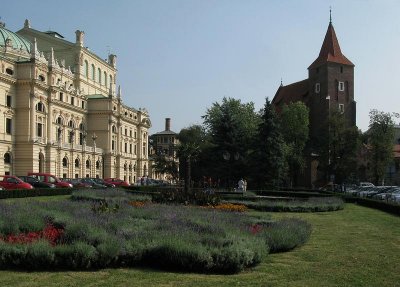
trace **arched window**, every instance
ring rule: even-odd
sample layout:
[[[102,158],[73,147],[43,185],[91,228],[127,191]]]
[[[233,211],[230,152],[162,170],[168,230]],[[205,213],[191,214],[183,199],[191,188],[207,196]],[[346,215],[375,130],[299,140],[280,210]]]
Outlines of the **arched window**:
[[[59,125],[63,125],[63,121],[61,117],[59,116],[56,121],[57,124]]]
[[[71,119],[68,124],[69,127],[71,128],[75,128],[75,125],[73,121]]]
[[[109,78],[109,84],[110,84],[114,83],[112,81],[112,75],[110,75]]]
[[[98,81],[101,85],[102,81],[102,75],[101,70],[102,69],[98,68],[98,73],[97,78],[98,76]]]
[[[94,82],[95,78],[95,67],[93,63],[91,66],[91,78]]]
[[[80,167],[80,161],[77,157],[77,159],[75,159],[75,167],[78,168]]]
[[[43,103],[41,102],[40,102],[36,104],[36,111],[45,112],[45,107]]]
[[[11,162],[11,156],[9,152],[8,152],[4,154],[4,164],[10,164]]]
[[[84,62],[84,75],[87,79],[89,75],[88,66],[88,62],[86,59]]]
[[[117,132],[117,130],[114,124],[112,127],[112,132],[115,133]]]
[[[107,74],[104,70],[104,84],[107,88]]]
[[[64,167],[68,167],[68,160],[65,156],[62,161],[63,168]]]
[[[128,170],[127,169],[127,163],[125,163],[124,166],[124,171]]]
[[[96,170],[99,170],[100,168],[100,161],[98,161],[100,160],[96,161]]]
[[[91,164],[90,166],[90,160],[86,160],[86,168],[90,168]]]

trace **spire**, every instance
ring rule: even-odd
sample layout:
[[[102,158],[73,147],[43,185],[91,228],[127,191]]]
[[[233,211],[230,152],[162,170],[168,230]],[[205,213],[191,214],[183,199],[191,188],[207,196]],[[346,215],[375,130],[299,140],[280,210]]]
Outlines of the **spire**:
[[[328,27],[321,49],[318,57],[309,67],[309,69],[322,65],[328,62],[332,62],[341,64],[354,66],[355,65],[342,54],[338,40],[333,26],[330,20]],[[331,15],[330,18],[331,21]]]
[[[330,20],[329,24],[332,24],[332,20],[331,9],[331,5],[330,7],[330,11],[329,9],[330,15]]]

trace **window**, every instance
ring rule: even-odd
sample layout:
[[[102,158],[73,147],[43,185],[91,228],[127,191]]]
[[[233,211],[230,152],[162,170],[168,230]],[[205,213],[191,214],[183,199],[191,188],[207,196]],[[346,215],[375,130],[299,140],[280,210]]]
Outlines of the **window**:
[[[4,154],[4,163],[6,164],[10,164],[11,162],[11,157],[10,152],[9,154],[8,152]]]
[[[12,132],[12,119],[8,118],[6,118],[6,132],[7,134],[11,134]]]
[[[45,108],[43,103],[41,102],[39,102],[36,106],[36,111],[45,112]]]
[[[71,105],[74,105],[74,97],[71,97]]]
[[[59,100],[62,101],[63,101],[63,94],[61,91],[59,95]]]
[[[115,133],[117,132],[117,130],[115,126],[113,124],[112,128],[112,132]]]
[[[91,78],[94,82],[95,78],[95,67],[93,63],[91,66]]]
[[[339,111],[340,113],[344,113],[344,104],[339,104]]]
[[[125,143],[124,146],[125,153],[127,153],[127,143]]]
[[[112,83],[112,75],[110,75],[109,78],[109,85],[113,84]]]
[[[129,135],[128,134],[128,131],[125,127],[125,136]]]
[[[6,105],[7,107],[11,107],[12,102],[11,101],[11,97],[12,96],[8,95],[6,97]]]
[[[320,93],[320,83],[316,83],[315,86],[315,93]]]
[[[86,168],[90,168],[91,164],[90,166],[90,161],[88,160],[86,160]]]
[[[98,68],[98,81],[101,85],[102,79],[102,75],[101,70],[102,69]]]
[[[85,109],[85,102],[83,101],[82,100],[81,105],[82,109]]]
[[[132,144],[130,144],[130,154],[132,154]]]
[[[135,145],[134,148],[134,153],[136,156],[137,152],[137,145]]]
[[[338,85],[338,90],[340,91],[344,91],[344,82],[339,82]]]
[[[88,71],[88,62],[86,59],[84,62],[84,75],[87,79],[89,74]]]
[[[43,135],[43,124],[41,123],[37,123],[37,137],[42,137]]]
[[[132,137],[132,130],[130,130],[130,137]]]
[[[96,170],[99,170],[100,168],[100,161],[96,161]]]
[[[108,73],[104,72],[104,80],[103,81],[105,86],[107,87],[107,74]]]
[[[80,167],[80,163],[79,159],[76,159],[75,162],[75,167],[78,168]]]
[[[63,121],[61,117],[58,117],[56,122],[58,125],[62,125],[63,123]]]
[[[64,157],[62,161],[63,168],[64,167],[68,167],[68,161],[66,157]]]
[[[115,149],[115,140],[112,140],[112,147],[111,148],[113,152]]]
[[[68,124],[69,127],[74,128],[75,126],[74,122],[71,120],[70,120]]]
[[[63,129],[59,128],[57,130],[57,137],[56,135],[57,141],[61,141],[62,139],[62,130]]]
[[[13,75],[14,73],[14,72],[11,68],[7,68],[6,71],[7,74],[9,75]]]

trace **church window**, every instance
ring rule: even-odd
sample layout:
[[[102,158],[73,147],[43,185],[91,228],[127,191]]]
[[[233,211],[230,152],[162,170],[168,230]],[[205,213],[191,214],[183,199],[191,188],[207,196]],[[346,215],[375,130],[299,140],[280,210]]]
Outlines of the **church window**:
[[[339,82],[338,85],[338,90],[340,91],[344,91],[344,82]]]
[[[320,91],[320,83],[316,83],[315,86],[315,93],[319,93]]]
[[[339,111],[340,113],[344,113],[344,104],[339,104]]]

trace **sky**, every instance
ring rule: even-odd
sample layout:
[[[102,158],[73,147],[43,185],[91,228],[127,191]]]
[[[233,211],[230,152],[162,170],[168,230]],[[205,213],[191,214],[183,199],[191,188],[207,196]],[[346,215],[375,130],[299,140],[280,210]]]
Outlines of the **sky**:
[[[329,22],[329,9],[332,8],[332,20],[343,54],[355,64],[355,99],[357,103],[357,126],[363,131],[367,130],[369,123],[369,113],[371,109],[387,112],[400,112],[397,83],[400,79],[400,1],[394,0],[330,0],[116,0],[70,1],[48,0],[19,0],[6,2],[1,5],[0,16],[7,29],[15,32],[23,28],[24,20],[29,18],[32,28],[41,31],[53,30],[64,36],[67,41],[75,42],[75,30],[85,31],[85,46],[104,60],[110,52],[117,55],[117,85],[121,86],[123,103],[136,109],[145,108],[149,111],[152,126],[150,134],[165,130],[165,118],[171,118],[171,129],[176,132],[191,125],[202,123],[202,117],[214,102],[222,103],[223,96],[238,99],[244,103],[253,102],[257,111],[263,107],[266,98],[272,100],[281,81],[286,85],[308,78],[307,68],[318,56]]]

